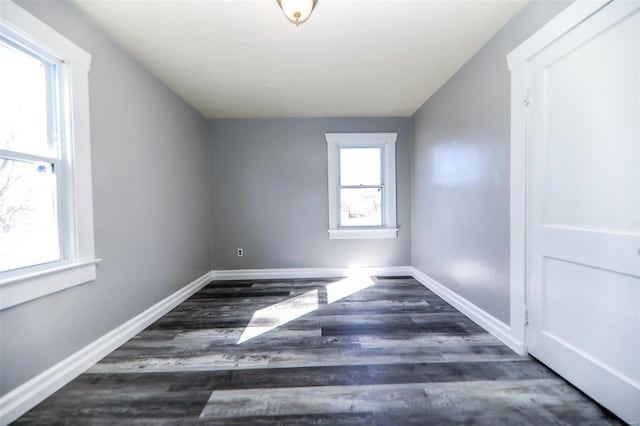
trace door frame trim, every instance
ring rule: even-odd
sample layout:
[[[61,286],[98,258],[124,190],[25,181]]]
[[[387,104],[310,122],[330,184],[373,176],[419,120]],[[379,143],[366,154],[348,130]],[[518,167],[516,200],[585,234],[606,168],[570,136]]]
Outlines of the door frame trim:
[[[512,337],[522,342],[527,352],[527,337],[526,333],[527,311],[526,278],[527,251],[526,246],[527,210],[526,206],[527,192],[528,150],[527,146],[528,132],[528,93],[530,82],[530,60],[539,52],[563,35],[614,0],[577,0],[559,14],[508,54],[506,58],[508,67],[511,73],[511,120],[510,153],[510,326]]]

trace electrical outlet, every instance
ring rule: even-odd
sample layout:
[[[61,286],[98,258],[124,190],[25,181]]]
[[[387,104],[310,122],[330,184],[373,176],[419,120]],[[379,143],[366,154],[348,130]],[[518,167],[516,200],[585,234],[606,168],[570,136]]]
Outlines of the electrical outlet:
[[[237,256],[241,257],[244,256],[244,250],[242,248],[238,248],[237,251]]]

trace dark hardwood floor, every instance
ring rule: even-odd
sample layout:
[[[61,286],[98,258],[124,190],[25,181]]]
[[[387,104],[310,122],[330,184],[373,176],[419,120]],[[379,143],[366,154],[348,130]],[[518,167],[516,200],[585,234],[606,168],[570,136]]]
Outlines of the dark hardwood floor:
[[[189,424],[238,425],[312,424],[341,425],[604,425],[623,424],[602,408],[535,360],[522,358],[413,279],[404,277],[366,279],[362,277],[343,280],[265,280],[213,282],[19,419],[16,424]]]

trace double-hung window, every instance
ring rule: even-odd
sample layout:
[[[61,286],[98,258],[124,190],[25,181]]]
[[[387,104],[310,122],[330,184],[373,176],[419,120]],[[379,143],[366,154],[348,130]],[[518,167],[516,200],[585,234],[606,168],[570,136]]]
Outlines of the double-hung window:
[[[43,53],[30,50],[4,37],[0,39],[0,61],[3,65],[0,73],[0,167],[0,271],[8,271],[56,261],[64,257],[61,231],[65,228],[60,223],[65,216],[61,214],[66,202],[60,189],[63,184],[61,134],[62,114],[58,63]]]
[[[397,237],[396,220],[395,174],[395,146],[397,133],[329,133],[325,135],[328,146],[329,200],[329,238],[336,239],[377,238],[393,238]]]
[[[95,279],[91,185],[88,96],[88,73],[91,56],[12,2],[3,3],[0,19],[0,134],[0,310],[60,290]]]

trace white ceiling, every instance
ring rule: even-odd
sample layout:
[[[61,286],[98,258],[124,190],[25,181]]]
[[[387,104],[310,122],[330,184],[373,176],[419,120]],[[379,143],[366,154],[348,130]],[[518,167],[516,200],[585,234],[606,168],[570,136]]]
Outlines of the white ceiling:
[[[297,28],[285,19],[275,0],[158,0],[152,1],[114,0],[110,1],[70,0],[81,10],[88,15],[130,53],[170,88],[208,118],[313,117],[367,117],[410,116],[522,7],[526,1],[506,0],[377,0],[320,0],[309,21]]]

